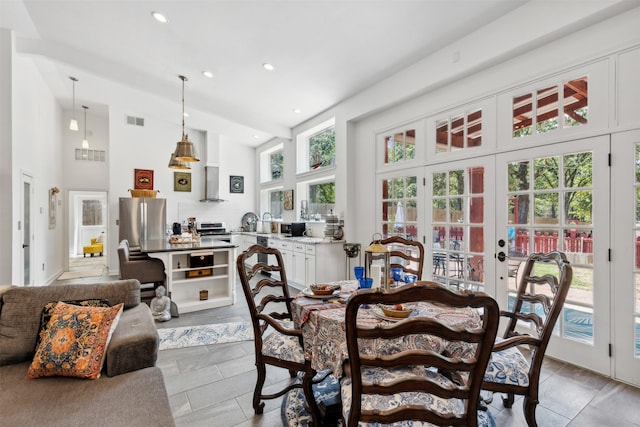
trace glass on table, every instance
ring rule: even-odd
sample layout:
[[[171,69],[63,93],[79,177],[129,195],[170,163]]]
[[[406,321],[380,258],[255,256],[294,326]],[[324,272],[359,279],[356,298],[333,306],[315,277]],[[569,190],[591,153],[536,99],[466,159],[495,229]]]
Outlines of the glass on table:
[[[364,278],[364,273],[365,271],[364,266],[354,266],[354,274],[355,278],[359,281],[363,278]]]

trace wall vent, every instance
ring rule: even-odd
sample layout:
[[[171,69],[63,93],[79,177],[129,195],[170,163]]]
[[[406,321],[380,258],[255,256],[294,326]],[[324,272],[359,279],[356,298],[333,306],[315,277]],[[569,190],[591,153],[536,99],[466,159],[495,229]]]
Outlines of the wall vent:
[[[143,126],[144,126],[144,118],[137,117],[131,116],[126,116],[126,121],[128,125]]]

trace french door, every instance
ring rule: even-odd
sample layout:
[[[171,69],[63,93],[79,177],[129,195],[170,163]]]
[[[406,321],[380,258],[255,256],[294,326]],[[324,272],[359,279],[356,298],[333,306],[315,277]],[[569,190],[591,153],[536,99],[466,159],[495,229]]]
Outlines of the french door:
[[[640,130],[612,135],[612,219],[612,278],[611,283],[615,284],[613,291],[613,344],[612,355],[614,363],[614,377],[640,387]]]
[[[609,256],[610,240],[610,168],[608,164],[610,141],[608,135],[504,153],[496,155],[496,230],[494,246],[495,253],[504,255],[495,258],[496,278],[496,297],[501,307],[507,307],[514,295],[520,262],[531,253],[558,250],[565,253],[573,268],[573,280],[561,315],[558,320],[547,354],[607,375],[611,375],[611,360],[609,356],[611,337],[611,280]]]

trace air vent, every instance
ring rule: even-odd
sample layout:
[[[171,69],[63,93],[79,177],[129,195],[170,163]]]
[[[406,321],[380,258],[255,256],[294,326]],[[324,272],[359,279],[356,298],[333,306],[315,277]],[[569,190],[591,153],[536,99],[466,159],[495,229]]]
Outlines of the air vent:
[[[144,126],[144,118],[137,117],[131,116],[126,116],[126,120],[128,125],[143,126]]]

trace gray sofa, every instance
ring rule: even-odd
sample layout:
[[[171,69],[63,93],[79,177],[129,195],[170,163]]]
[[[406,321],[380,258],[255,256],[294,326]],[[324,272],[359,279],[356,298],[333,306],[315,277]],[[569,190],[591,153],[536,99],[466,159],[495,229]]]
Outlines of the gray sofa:
[[[140,303],[140,283],[136,280],[121,280],[101,284],[34,287],[13,287],[0,295],[0,426],[84,426],[88,425],[123,426],[175,426],[161,370],[155,366],[159,341],[158,334],[148,306]],[[54,301],[70,301],[96,298],[106,299],[113,305],[124,302],[124,309],[108,347],[101,377],[96,380],[61,377],[26,379],[27,370],[34,354],[42,310],[45,304]]]

